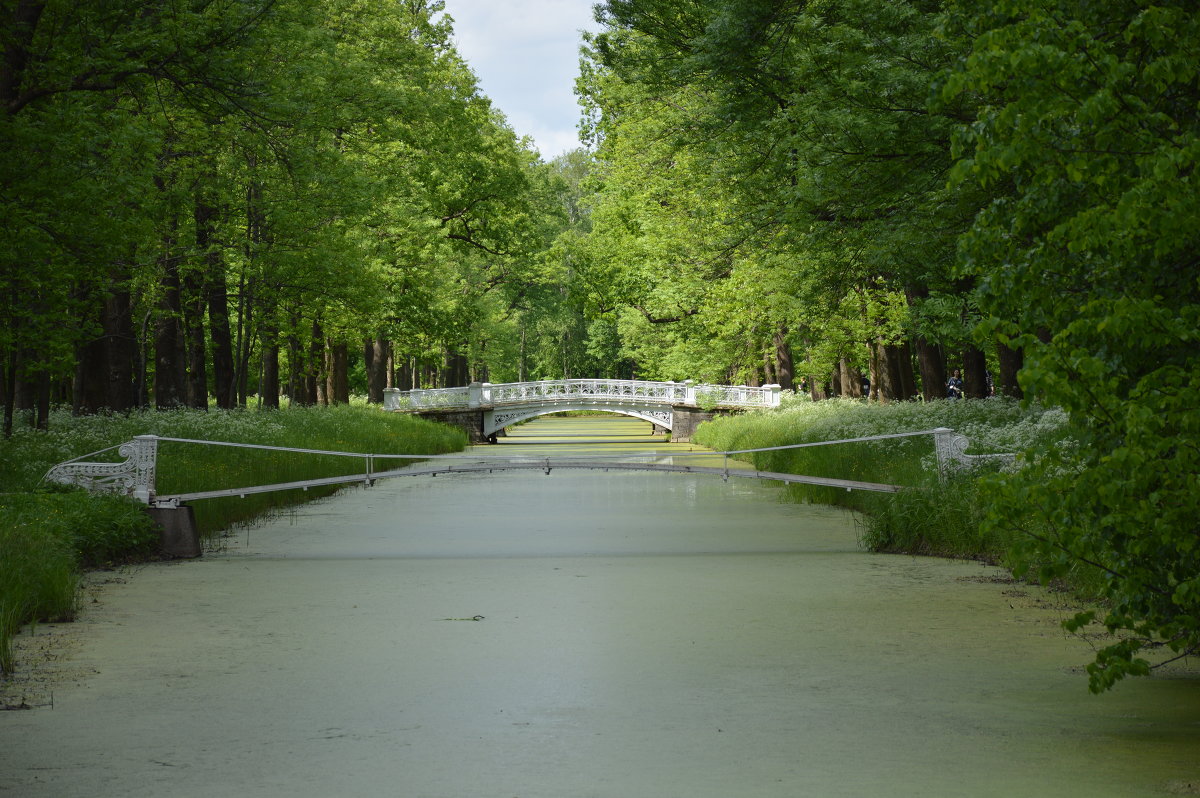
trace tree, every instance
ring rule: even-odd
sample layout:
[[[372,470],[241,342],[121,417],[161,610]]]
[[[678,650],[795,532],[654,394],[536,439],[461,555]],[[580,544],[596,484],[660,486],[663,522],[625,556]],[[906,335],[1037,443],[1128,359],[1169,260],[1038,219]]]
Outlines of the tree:
[[[993,198],[962,241],[963,270],[977,281],[987,330],[1026,353],[1020,380],[1023,390],[1069,412],[1080,447],[1037,457],[1020,475],[999,479],[993,523],[1026,535],[1023,568],[1051,579],[1074,569],[1095,571],[1107,602],[1101,623],[1124,637],[1100,650],[1089,670],[1093,691],[1107,689],[1123,676],[1148,672],[1147,650],[1166,647],[1174,658],[1200,651],[1200,550],[1197,533],[1200,413],[1194,400],[1200,377],[1195,351],[1200,334],[1200,285],[1197,281],[1200,197],[1191,185],[1200,152],[1200,67],[1193,55],[1200,46],[1200,22],[1184,2],[1079,4],[1046,0],[1021,0],[991,8],[953,7],[974,47],[942,83],[943,96],[974,95],[983,102],[977,119],[961,128],[955,142],[955,178],[992,192]],[[1094,617],[1084,612],[1069,625],[1078,629]]]
[[[134,0],[101,3],[13,0],[0,69],[0,130],[5,146],[0,157],[0,316],[7,429],[17,408],[38,406],[43,424],[53,391],[83,412],[158,404],[233,407],[257,393],[265,407],[276,406],[283,391],[302,402],[344,400],[362,340],[371,339],[371,397],[378,401],[392,361],[445,353],[458,380],[473,344],[471,320],[504,307],[543,279],[541,259],[558,212],[533,154],[495,113],[451,44],[452,26],[436,1],[406,0],[395,3],[209,0],[170,6]]]
[[[728,219],[752,247],[772,253],[771,264],[790,275],[792,296],[805,296],[810,308],[839,306],[844,297],[882,291],[902,294],[913,303],[909,326],[883,341],[876,330],[866,331],[839,358],[883,363],[885,398],[909,396],[913,382],[909,343],[916,347],[928,391],[933,381],[940,396],[943,352],[938,329],[920,326],[925,299],[966,294],[972,286],[953,276],[955,242],[982,200],[973,186],[946,187],[951,130],[970,112],[970,97],[930,108],[927,89],[937,74],[955,60],[964,39],[937,34],[938,16],[923,4],[901,0],[793,4],[762,0],[612,0],[598,9],[607,30],[595,38],[595,66],[591,72],[601,140],[653,105],[679,120],[653,142],[694,159],[703,191],[729,197]],[[796,317],[767,336],[803,325]]]

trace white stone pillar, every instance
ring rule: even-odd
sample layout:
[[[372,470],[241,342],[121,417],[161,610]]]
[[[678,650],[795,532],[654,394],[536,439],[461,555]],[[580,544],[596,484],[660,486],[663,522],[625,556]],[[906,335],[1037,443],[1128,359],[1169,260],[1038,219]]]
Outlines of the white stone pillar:
[[[778,407],[781,402],[781,386],[778,384],[768,384],[763,387],[769,391],[767,397],[769,407]]]
[[[468,387],[468,408],[477,408],[481,406],[482,402],[483,390],[482,383],[478,382],[472,382]]]

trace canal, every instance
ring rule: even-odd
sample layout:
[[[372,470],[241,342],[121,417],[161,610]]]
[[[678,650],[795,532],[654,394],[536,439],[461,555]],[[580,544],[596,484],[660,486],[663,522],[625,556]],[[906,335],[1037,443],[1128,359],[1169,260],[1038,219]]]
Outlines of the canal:
[[[1089,643],[1062,633],[1059,599],[1004,580],[1000,571],[979,564],[866,553],[858,545],[854,517],[839,509],[782,502],[775,484],[678,474],[552,470],[394,479],[345,493],[233,535],[200,560],[141,567],[104,587],[75,630],[69,665],[50,706],[0,714],[0,794],[19,796],[385,796],[455,798],[782,798],[794,796],[1142,796],[1200,794],[1200,681],[1185,672],[1123,684],[1110,696],[1090,696],[1081,667],[1090,660]],[[653,449],[684,459],[690,446],[647,436],[649,424],[610,417],[541,419],[518,428],[484,453],[537,456]]]

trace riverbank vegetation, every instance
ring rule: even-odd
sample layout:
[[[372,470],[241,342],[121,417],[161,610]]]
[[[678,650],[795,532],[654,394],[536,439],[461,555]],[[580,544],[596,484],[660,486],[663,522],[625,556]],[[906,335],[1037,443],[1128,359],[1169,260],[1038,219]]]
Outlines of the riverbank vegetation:
[[[862,512],[861,542],[871,550],[978,559],[996,564],[1012,565],[1013,534],[986,526],[987,504],[982,492],[981,475],[998,472],[1002,464],[977,464],[973,470],[940,474],[932,434],[761,452],[744,455],[757,469],[903,486],[905,490],[892,494],[795,484],[784,487],[794,500],[843,506]],[[1028,453],[1076,446],[1069,434],[1064,412],[999,397],[980,402],[897,403],[882,405],[842,399],[819,402],[791,399],[778,411],[721,417],[700,427],[694,439],[699,443],[720,450],[767,448],[950,428],[972,442],[967,454]]]
[[[20,426],[14,436],[0,442],[0,572],[0,673],[12,669],[9,639],[23,624],[71,619],[75,612],[81,569],[107,567],[157,556],[158,536],[142,505],[125,497],[89,495],[83,491],[42,483],[42,475],[58,462],[117,445],[139,434],[298,448],[386,454],[433,454],[461,450],[467,441],[460,430],[368,407],[347,405],[330,408],[295,408],[278,412],[177,410],[168,412],[146,411],[117,416],[76,416],[57,410],[51,432]],[[211,490],[362,472],[361,459],[168,443],[161,443],[157,479],[159,492]],[[313,489],[307,492],[290,491],[194,502],[197,525],[207,535],[333,491]],[[402,461],[388,461],[388,467],[400,467]]]

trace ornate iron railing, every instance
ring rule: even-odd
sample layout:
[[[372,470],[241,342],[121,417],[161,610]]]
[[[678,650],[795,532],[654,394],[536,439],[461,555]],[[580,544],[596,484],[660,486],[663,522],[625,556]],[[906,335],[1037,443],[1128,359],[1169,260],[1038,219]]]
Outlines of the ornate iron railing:
[[[467,387],[402,391],[391,389],[385,392],[385,410],[402,410],[495,407],[516,404],[550,404],[567,401],[621,402],[630,401],[655,404],[734,408],[758,408],[779,406],[781,386],[773,385],[759,387],[698,384],[692,381],[674,382],[604,379],[567,379],[497,384],[473,383]]]

